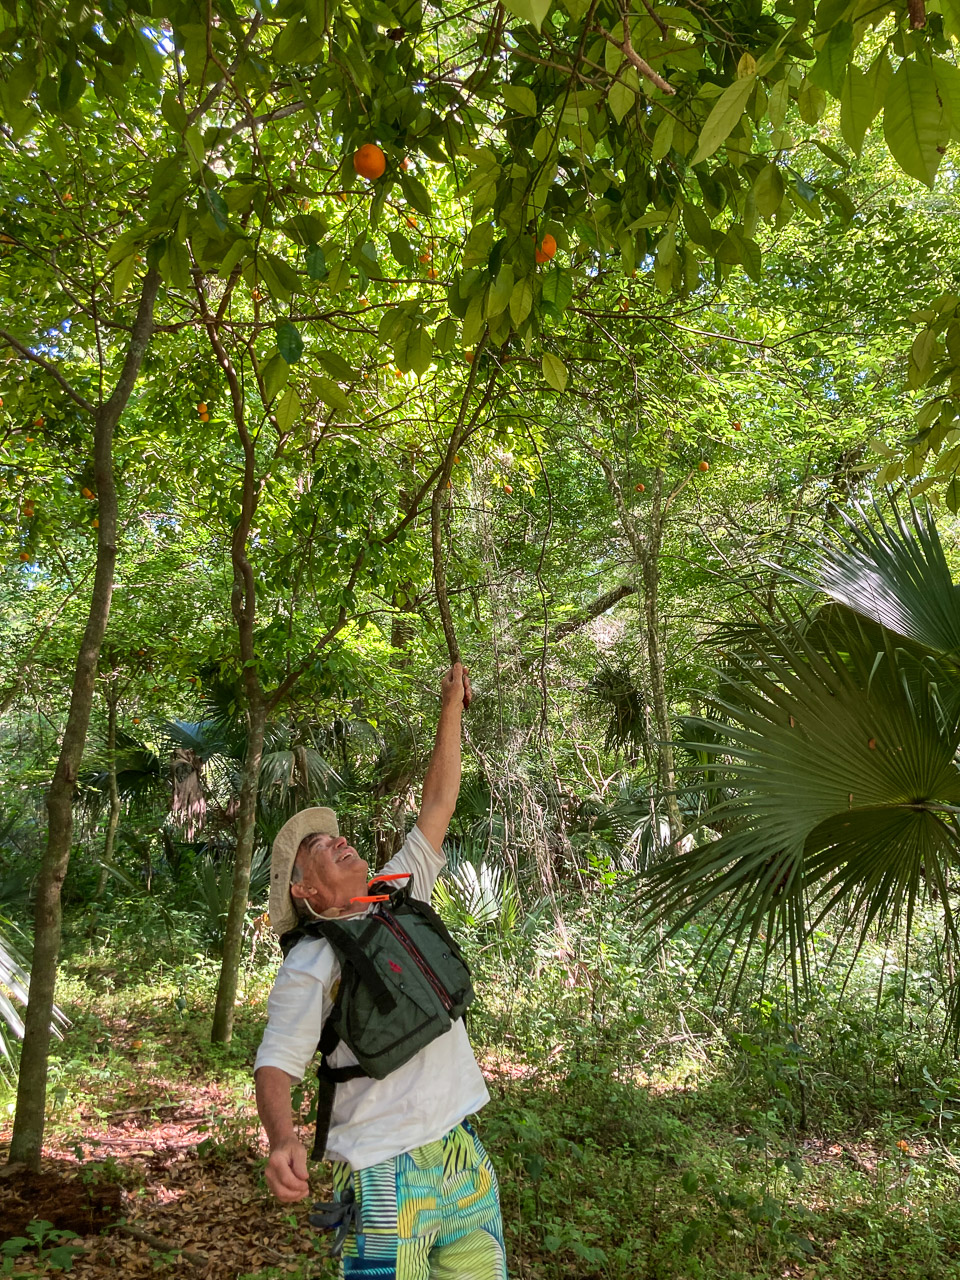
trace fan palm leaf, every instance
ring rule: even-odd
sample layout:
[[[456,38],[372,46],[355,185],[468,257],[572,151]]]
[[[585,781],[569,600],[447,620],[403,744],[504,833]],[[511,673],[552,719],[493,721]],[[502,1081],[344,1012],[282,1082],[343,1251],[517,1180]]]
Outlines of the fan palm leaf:
[[[721,695],[710,700],[715,718],[694,722],[683,745],[704,759],[703,788],[720,797],[705,818],[724,832],[720,839],[664,862],[648,876],[650,921],[670,918],[672,933],[705,912],[712,916],[711,944],[784,945],[803,971],[809,937],[826,912],[840,906],[860,921],[860,944],[875,923],[911,923],[921,897],[934,887],[944,904],[944,927],[955,932],[948,904],[948,870],[957,857],[960,778],[956,757],[960,736],[960,720],[942,695],[949,677],[930,652],[920,653],[917,633],[904,645],[901,635],[877,625],[872,613],[861,619],[844,603],[833,607],[827,628],[817,618],[755,625],[738,654],[728,655]],[[864,534],[860,547],[881,547],[878,558],[888,568],[894,560],[880,538]],[[903,554],[901,562],[915,578],[924,556]],[[931,577],[943,589],[942,565],[933,554]],[[914,548],[932,548],[929,525]],[[891,537],[911,536],[903,522],[892,532]]]
[[[930,508],[921,510],[911,505],[909,520],[895,509],[890,521],[877,509],[872,523],[860,509],[858,524],[848,519],[846,534],[839,534],[836,542],[820,547],[813,574],[813,584],[832,599],[881,625],[888,631],[913,642],[941,658],[960,663],[960,592],[954,582]]]

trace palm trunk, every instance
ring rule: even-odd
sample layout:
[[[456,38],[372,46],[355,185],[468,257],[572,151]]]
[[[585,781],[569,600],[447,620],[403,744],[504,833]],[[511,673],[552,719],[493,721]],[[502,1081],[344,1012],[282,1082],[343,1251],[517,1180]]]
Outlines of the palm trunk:
[[[10,1163],[23,1163],[33,1170],[39,1170],[44,1127],[48,1055],[61,936],[61,889],[68,867],[73,831],[73,799],[92,709],[98,660],[110,610],[116,558],[117,504],[112,455],[113,433],[132,392],[153,328],[153,310],[160,282],[159,273],[152,267],[144,279],[138,311],[120,378],[111,397],[96,410],[94,434],[95,473],[99,503],[99,528],[95,573],[87,621],[78,654],[68,716],[55,773],[47,796],[48,834],[37,886],[30,988],[20,1066],[16,1110],[9,1157]]]
[[[115,679],[107,696],[108,706],[108,721],[107,744],[108,761],[109,815],[102,857],[102,865],[97,890],[97,901],[101,900],[105,891],[110,869],[113,864],[115,838],[120,816],[120,803],[117,779],[116,748],[117,709],[119,696]]]

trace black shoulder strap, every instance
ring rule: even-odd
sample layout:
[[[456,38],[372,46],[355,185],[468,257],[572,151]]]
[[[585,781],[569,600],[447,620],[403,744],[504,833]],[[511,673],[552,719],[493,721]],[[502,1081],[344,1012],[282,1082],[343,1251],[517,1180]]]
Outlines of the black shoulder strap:
[[[396,1009],[396,1000],[364,949],[365,945],[376,930],[376,924],[372,922],[366,931],[358,938],[339,924],[332,921],[323,921],[323,933],[340,954],[341,959],[349,963],[369,990],[379,1013],[385,1017]]]

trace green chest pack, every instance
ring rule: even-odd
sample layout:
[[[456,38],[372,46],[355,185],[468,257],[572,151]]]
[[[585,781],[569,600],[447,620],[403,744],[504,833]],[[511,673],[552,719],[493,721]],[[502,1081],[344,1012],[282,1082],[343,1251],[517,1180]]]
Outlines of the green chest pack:
[[[381,881],[371,881],[370,894],[379,899],[369,915],[333,920],[319,919],[301,924],[280,938],[284,955],[303,938],[325,939],[333,948],[341,965],[341,976],[331,1012],[322,1029],[319,1041],[317,1131],[311,1158],[323,1159],[337,1083],[362,1076],[382,1079],[409,1061],[417,1052],[450,1029],[475,999],[468,967],[456,942],[430,905],[412,897],[412,875],[399,890]],[[357,1058],[357,1066],[333,1068],[328,1059],[342,1041]]]

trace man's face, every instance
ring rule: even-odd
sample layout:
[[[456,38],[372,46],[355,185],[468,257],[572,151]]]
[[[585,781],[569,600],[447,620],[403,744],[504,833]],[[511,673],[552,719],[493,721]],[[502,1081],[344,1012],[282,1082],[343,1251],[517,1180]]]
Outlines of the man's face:
[[[335,837],[323,833],[306,837],[298,851],[295,864],[302,871],[302,880],[291,884],[291,896],[305,900],[317,914],[333,908],[343,909],[349,907],[351,898],[366,895],[368,865],[343,836]]]

